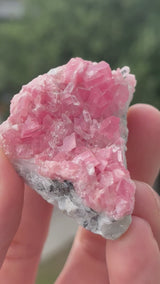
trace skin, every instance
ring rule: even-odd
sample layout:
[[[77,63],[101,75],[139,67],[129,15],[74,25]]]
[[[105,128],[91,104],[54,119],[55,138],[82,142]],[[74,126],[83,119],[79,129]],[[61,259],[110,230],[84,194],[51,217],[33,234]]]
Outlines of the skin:
[[[131,107],[128,113],[128,123],[129,133],[127,157],[128,167],[132,177],[135,181],[136,187],[135,207],[133,214],[132,223],[127,232],[117,240],[106,240],[80,227],[75,238],[70,254],[62,272],[56,282],[56,284],[90,284],[156,284],[160,283],[160,203],[159,197],[151,188],[160,168],[160,112],[151,106],[139,104]],[[1,151],[0,154],[0,261],[1,268],[0,273],[0,283],[9,284],[31,284],[35,283],[36,275],[42,249],[47,235],[50,219],[52,212],[52,206],[46,202],[32,190],[25,185],[21,179],[15,172],[8,160]]]

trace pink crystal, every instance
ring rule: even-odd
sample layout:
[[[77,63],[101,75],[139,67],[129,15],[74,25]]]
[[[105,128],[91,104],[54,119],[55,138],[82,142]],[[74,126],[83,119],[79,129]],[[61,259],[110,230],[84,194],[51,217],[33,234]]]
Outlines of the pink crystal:
[[[67,180],[71,181],[77,194],[87,207],[91,208],[97,212],[104,212],[113,219],[117,220],[132,213],[134,204],[134,199],[135,187],[126,168],[125,155],[127,134],[126,119],[126,113],[134,91],[136,82],[134,75],[130,75],[127,67],[111,71],[110,67],[106,62],[94,63],[77,58],[73,58],[66,65],[53,69],[49,73],[39,76],[28,84],[23,86],[19,94],[15,95],[11,101],[10,116],[0,127],[0,141],[6,154],[13,162],[21,160],[31,162],[37,170],[40,175],[55,180],[62,181]]]

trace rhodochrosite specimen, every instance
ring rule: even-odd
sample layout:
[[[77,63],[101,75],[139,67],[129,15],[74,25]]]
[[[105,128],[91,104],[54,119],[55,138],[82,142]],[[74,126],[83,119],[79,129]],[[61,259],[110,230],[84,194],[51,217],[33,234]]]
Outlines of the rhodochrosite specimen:
[[[115,239],[126,231],[131,221],[131,214],[133,210],[135,187],[126,168],[125,155],[127,135],[126,114],[136,83],[134,75],[129,74],[128,66],[111,72],[110,66],[105,62],[97,63],[83,60],[79,58],[73,58],[65,65],[51,70],[46,74],[39,76],[28,84],[22,87],[21,91],[11,100],[10,116],[0,127],[0,144],[18,172],[25,180],[31,186],[49,202],[54,204],[71,216],[77,219],[78,223],[86,228],[107,238]]]

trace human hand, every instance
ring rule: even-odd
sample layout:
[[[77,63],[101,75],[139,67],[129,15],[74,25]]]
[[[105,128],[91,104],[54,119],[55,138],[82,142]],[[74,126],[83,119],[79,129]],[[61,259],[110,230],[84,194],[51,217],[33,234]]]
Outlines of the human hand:
[[[133,284],[156,284],[160,283],[160,255],[158,246],[160,246],[160,228],[159,224],[160,216],[159,196],[147,185],[140,182],[136,182],[136,200],[133,221],[128,231],[120,238],[114,241],[109,241],[82,228],[79,229],[69,257],[65,267],[55,284],[105,284]],[[42,249],[47,234],[52,207],[33,191],[29,188],[24,187],[23,181],[19,178],[6,158],[5,158],[1,152],[0,159],[0,264],[3,265],[0,272],[0,283],[7,284],[31,284],[35,283],[35,279]],[[128,117],[128,125],[130,132],[129,136],[127,157],[128,165],[132,178],[142,181],[152,185],[158,171],[160,163],[160,113],[152,107],[141,105],[136,105],[130,109]]]

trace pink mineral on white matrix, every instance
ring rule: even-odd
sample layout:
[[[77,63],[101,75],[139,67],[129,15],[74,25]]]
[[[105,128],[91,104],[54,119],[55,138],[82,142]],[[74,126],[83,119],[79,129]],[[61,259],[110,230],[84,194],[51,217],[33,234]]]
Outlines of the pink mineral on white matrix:
[[[60,181],[68,180],[72,183],[76,192],[86,206],[98,212],[105,212],[114,219],[117,220],[124,216],[131,214],[133,210],[135,187],[126,168],[125,154],[126,146],[125,146],[128,133],[126,123],[126,113],[134,91],[136,82],[134,75],[129,74],[129,68],[126,67],[112,71],[109,65],[105,62],[95,63],[77,58],[73,58],[66,65],[53,69],[49,73],[39,76],[28,84],[23,86],[19,94],[15,95],[11,101],[10,116],[0,127],[0,140],[5,152],[12,161],[23,160],[29,160],[36,168],[39,174],[45,177]]]

